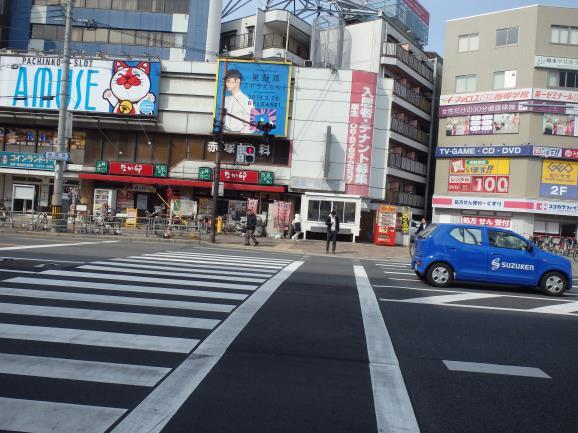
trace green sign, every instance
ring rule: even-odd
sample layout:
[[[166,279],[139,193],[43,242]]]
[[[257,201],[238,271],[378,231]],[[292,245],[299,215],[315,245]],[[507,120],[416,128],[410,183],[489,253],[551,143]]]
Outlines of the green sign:
[[[154,177],[167,177],[168,175],[168,166],[164,164],[157,164],[155,165],[154,166]]]
[[[261,171],[259,175],[259,184],[266,185],[273,185],[274,181],[274,174],[273,172]]]
[[[201,167],[200,166],[199,171],[198,179],[204,181],[211,181],[213,178],[213,172],[212,168],[208,167]]]
[[[0,167],[39,170],[46,170],[53,171],[55,168],[55,161],[47,160],[42,154],[34,153],[1,152],[0,153]]]
[[[106,161],[102,161],[98,160],[100,161],[96,161],[96,173],[103,174],[107,174],[108,172],[108,162]]]

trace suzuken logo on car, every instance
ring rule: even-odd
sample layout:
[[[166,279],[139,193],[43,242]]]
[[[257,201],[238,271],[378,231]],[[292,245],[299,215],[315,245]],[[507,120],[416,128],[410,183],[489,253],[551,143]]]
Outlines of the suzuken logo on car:
[[[516,269],[530,271],[534,271],[534,265],[517,263],[506,262],[502,262],[500,258],[494,258],[491,263],[491,271],[495,271],[501,268],[506,269]]]

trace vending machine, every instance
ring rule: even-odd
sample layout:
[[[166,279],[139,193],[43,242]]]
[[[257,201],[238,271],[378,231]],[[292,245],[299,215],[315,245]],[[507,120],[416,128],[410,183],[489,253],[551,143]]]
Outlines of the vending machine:
[[[396,234],[396,221],[397,211],[395,206],[390,206],[384,205],[378,207],[376,215],[376,224],[374,234],[374,242],[376,245],[389,246],[395,246]]]
[[[117,195],[117,191],[112,189],[94,189],[94,203],[93,212],[96,216],[101,215],[102,210],[105,204],[109,210],[114,212],[116,208]]]

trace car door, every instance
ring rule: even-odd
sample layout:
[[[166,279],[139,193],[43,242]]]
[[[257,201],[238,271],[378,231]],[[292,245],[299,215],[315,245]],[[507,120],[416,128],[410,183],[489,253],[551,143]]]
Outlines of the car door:
[[[487,277],[486,257],[487,257],[486,249],[483,245],[482,228],[460,227],[456,227],[450,230],[446,246],[447,254],[451,259],[456,275],[456,279],[462,280],[485,281]]]
[[[532,284],[537,271],[538,263],[535,252],[530,246],[530,242],[513,233],[496,229],[488,229],[488,280],[492,282],[520,285]]]

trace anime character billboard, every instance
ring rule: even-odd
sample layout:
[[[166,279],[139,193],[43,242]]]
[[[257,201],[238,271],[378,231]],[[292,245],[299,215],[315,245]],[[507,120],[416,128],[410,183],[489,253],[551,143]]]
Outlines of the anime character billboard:
[[[69,96],[68,109],[77,112],[110,113],[119,116],[156,116],[158,111],[158,94],[160,70],[160,63],[147,61],[87,59],[71,59],[69,77]],[[58,110],[60,106],[60,89],[62,74],[61,59],[55,57],[33,56],[1,56],[0,61],[0,107],[7,107],[38,110]]]
[[[277,136],[287,136],[288,104],[290,95],[291,63],[274,62],[236,61],[221,60],[218,64],[218,73],[215,112],[215,118],[218,119],[221,111],[221,102],[223,89],[225,86],[225,107],[229,115],[224,118],[225,132],[240,134],[263,134],[254,125],[259,122],[273,123],[275,127],[270,133]]]

